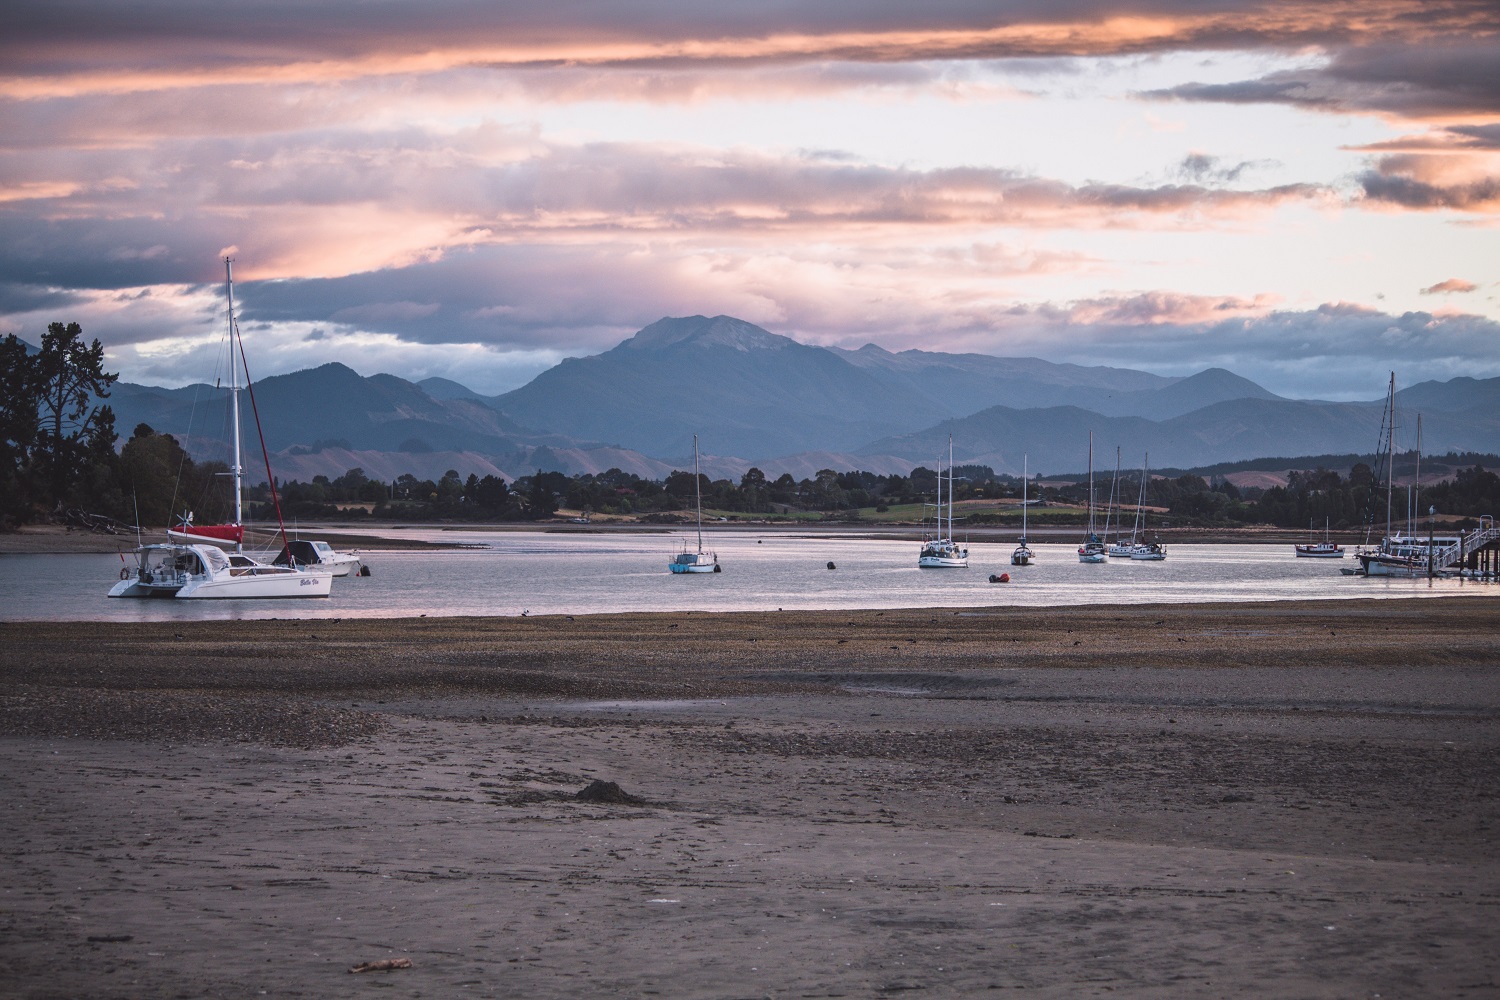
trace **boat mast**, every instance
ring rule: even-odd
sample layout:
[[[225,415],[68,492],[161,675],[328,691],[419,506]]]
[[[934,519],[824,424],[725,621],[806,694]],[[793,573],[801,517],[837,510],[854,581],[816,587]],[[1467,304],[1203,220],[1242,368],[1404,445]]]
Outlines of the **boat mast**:
[[[1411,492],[1408,535],[1415,535],[1415,519],[1418,515],[1418,504],[1420,488],[1420,465],[1422,446],[1422,417],[1419,411],[1417,415],[1416,457],[1416,466],[1415,477]]]
[[[1394,461],[1394,415],[1395,411],[1394,394],[1394,371],[1390,377],[1388,396],[1387,442],[1388,446],[1387,475],[1388,484],[1387,493],[1387,515],[1386,536],[1390,538],[1393,503]]]
[[[1090,431],[1088,442],[1088,480],[1089,484],[1088,495],[1088,526],[1089,540],[1093,540],[1095,532],[1094,515],[1094,484],[1092,464],[1092,431]]]
[[[701,506],[701,482],[699,474],[698,443],[698,436],[694,434],[694,465],[695,499],[697,514],[697,552],[702,555]]]
[[[243,526],[242,509],[242,482],[243,476],[240,435],[240,415],[238,401],[239,386],[237,377],[238,367],[235,359],[234,310],[232,279],[232,258],[226,256],[224,260],[226,268],[226,294],[228,306],[227,325],[231,382],[232,465],[231,470],[234,506],[234,525]],[[236,552],[243,552],[242,540],[235,543]]]
[[[940,453],[936,461],[937,473],[934,538],[940,540],[944,537],[943,530],[943,521],[942,458]]]
[[[1028,455],[1023,452],[1023,531],[1020,541],[1022,545],[1026,544],[1027,528],[1028,488]]]
[[[953,535],[953,503],[954,485],[953,462],[953,448],[952,437],[950,433],[949,438],[949,482],[948,527],[947,538],[952,541]]]
[[[1105,536],[1106,542],[1109,536],[1113,513],[1116,505],[1120,500],[1119,493],[1121,458],[1121,448],[1117,444],[1117,463],[1111,488],[1106,516]],[[1117,530],[1122,531],[1123,519],[1123,509],[1121,509],[1122,521],[1121,527]]]
[[[1144,453],[1142,474],[1138,494],[1138,499],[1135,518],[1133,524],[1131,544],[1135,544],[1141,528],[1141,523],[1143,515],[1144,491],[1148,475],[1149,461],[1149,452]]]

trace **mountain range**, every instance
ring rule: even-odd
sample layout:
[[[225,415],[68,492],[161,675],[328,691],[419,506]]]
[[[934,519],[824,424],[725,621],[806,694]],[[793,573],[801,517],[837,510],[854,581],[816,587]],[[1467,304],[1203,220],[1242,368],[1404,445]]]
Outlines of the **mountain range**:
[[[664,318],[600,355],[565,360],[514,391],[487,397],[451,380],[431,378],[415,383],[388,373],[364,377],[338,362],[260,381],[254,388],[260,424],[279,476],[304,480],[361,466],[369,476],[388,479],[405,472],[433,479],[449,468],[512,479],[540,468],[575,473],[617,468],[654,479],[689,465],[694,434],[699,435],[705,474],[736,478],[753,464],[770,475],[812,476],[819,468],[907,473],[915,464],[933,465],[953,435],[955,459],[1018,474],[1027,455],[1032,471],[1080,471],[1088,460],[1089,431],[1093,432],[1095,467],[1110,467],[1117,445],[1127,466],[1138,466],[1148,451],[1152,467],[1188,467],[1259,457],[1371,452],[1378,446],[1384,401],[1341,403],[1284,399],[1225,369],[1213,368],[1179,379],[1129,369],[1056,364],[1043,360],[909,350],[894,354],[871,343],[855,351],[805,345],[734,317]],[[1425,451],[1494,451],[1500,442],[1500,377],[1417,384],[1398,393],[1397,448],[1414,443],[1409,413],[1421,410]],[[167,389],[117,383],[109,399],[124,437],[140,422],[177,436],[195,457],[224,457],[227,437],[227,391],[204,385]]]

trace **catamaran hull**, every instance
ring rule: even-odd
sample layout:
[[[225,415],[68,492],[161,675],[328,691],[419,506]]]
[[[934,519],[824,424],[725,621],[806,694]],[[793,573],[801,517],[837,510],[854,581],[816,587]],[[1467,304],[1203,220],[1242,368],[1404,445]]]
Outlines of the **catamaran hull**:
[[[918,564],[920,568],[968,568],[968,562],[966,557],[954,557],[920,556]]]
[[[326,573],[300,573],[275,578],[257,577],[222,580],[191,580],[179,586],[149,585],[133,579],[119,582],[109,593],[109,597],[196,599],[235,599],[313,597],[327,597],[331,595],[332,576]]]
[[[332,575],[320,572],[309,572],[286,576],[237,578],[228,580],[193,581],[177,592],[176,599],[194,599],[328,597],[331,593]]]
[[[182,585],[178,583],[167,585],[149,585],[133,577],[121,581],[112,587],[107,596],[113,598],[123,597],[138,598],[175,598]]]
[[[702,573],[712,573],[718,571],[717,565],[713,564],[683,564],[673,563],[668,565],[673,574]]]

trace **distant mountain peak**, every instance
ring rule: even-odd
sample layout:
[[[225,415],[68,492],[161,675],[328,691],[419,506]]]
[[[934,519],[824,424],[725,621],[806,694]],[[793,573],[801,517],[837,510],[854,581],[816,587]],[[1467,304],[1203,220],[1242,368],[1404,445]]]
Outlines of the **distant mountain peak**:
[[[710,318],[698,315],[689,317],[665,317],[645,327],[633,337],[617,346],[614,350],[659,350],[682,345],[726,347],[741,351],[762,350],[779,350],[798,345],[796,341],[770,332],[749,322],[725,315]]]

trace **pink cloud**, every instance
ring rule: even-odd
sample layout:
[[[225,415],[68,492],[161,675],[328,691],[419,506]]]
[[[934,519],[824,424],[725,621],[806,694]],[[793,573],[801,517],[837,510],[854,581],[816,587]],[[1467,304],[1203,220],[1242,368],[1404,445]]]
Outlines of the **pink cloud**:
[[[1471,212],[1490,213],[1500,211],[1500,156],[1492,154],[1460,155],[1432,155],[1421,153],[1400,153],[1381,157],[1358,178],[1366,200],[1376,205],[1420,210],[1449,209]]]
[[[1456,278],[1451,278],[1428,287],[1421,289],[1421,294],[1428,295],[1442,293],[1466,293],[1476,291],[1478,286],[1471,282]]]

